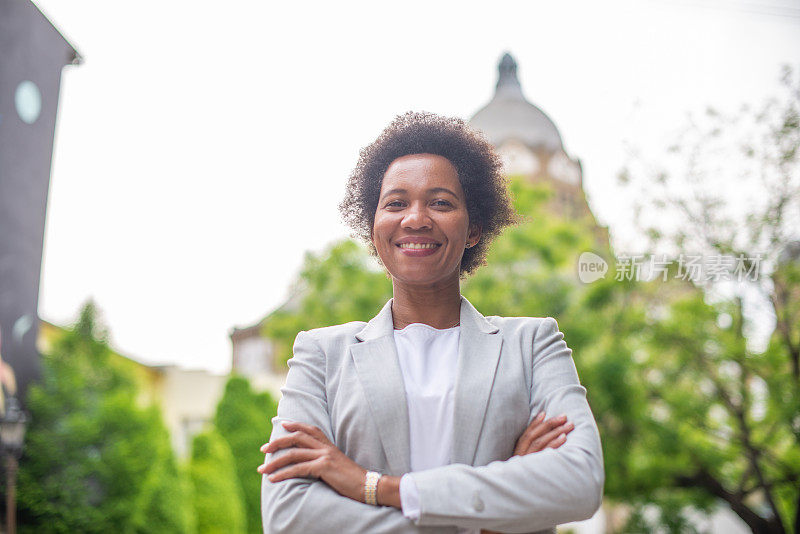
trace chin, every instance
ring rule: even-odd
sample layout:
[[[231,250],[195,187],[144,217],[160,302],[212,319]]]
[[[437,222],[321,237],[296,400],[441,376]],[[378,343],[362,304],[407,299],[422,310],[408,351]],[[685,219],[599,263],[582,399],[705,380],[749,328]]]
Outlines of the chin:
[[[442,272],[432,272],[431,270],[411,269],[398,269],[390,273],[395,280],[408,284],[419,285],[433,285],[448,280],[450,275]],[[456,272],[456,277],[458,276]]]

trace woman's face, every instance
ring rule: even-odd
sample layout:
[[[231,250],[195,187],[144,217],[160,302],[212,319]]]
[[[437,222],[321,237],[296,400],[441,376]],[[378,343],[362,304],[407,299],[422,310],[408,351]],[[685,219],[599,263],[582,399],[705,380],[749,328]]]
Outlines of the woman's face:
[[[473,245],[479,240],[480,230],[475,226],[470,227],[465,195],[458,179],[457,170],[446,157],[430,154],[413,154],[398,158],[391,163],[383,178],[372,234],[372,241],[382,262],[394,280],[412,284],[428,285],[458,280],[461,260],[467,243]]]

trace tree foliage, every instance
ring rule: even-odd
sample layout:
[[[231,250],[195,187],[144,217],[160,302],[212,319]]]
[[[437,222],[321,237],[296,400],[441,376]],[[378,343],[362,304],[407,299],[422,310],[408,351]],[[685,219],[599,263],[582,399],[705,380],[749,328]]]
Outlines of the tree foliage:
[[[27,406],[31,416],[24,455],[20,463],[18,490],[18,515],[21,532],[190,532],[194,527],[185,485],[171,448],[169,436],[156,406],[142,408],[137,405],[137,386],[130,374],[114,360],[107,344],[107,333],[98,320],[94,304],[90,301],[83,307],[77,325],[54,342],[52,349],[43,355],[43,379],[29,389]]]
[[[193,488],[193,508],[196,519],[198,534],[243,534],[246,530],[246,515],[242,490],[237,476],[235,460],[227,443],[214,428],[197,435],[193,440],[191,460],[189,469]]]
[[[307,253],[299,276],[292,290],[296,304],[279,309],[268,317],[262,333],[274,343],[281,365],[285,363],[291,355],[291,350],[295,337],[299,331],[357,320],[368,320],[392,295],[391,283],[384,272],[368,254],[365,247],[352,240],[345,240],[333,244],[321,253]]]
[[[223,396],[218,405],[214,420],[215,429],[226,441],[232,453],[236,476],[243,495],[246,531],[254,534],[262,532],[262,524],[260,502],[262,476],[254,469],[265,460],[258,448],[268,440],[272,430],[271,419],[277,412],[277,403],[268,392],[255,393],[246,378],[233,375],[227,382]]]
[[[674,258],[691,255],[733,259],[754,274],[745,278],[704,276],[677,298],[665,298],[662,285],[648,294],[648,301],[658,317],[647,322],[637,342],[650,411],[641,420],[639,468],[659,483],[643,494],[653,502],[683,494],[696,502],[720,498],[755,532],[800,532],[800,234],[800,83],[787,67],[782,78],[784,95],[757,108],[745,107],[730,116],[713,109],[689,122],[661,166],[637,163],[635,171],[625,171],[626,182],[639,188],[641,223],[647,227],[651,250],[672,252]],[[646,489],[648,481],[642,477],[640,485]]]

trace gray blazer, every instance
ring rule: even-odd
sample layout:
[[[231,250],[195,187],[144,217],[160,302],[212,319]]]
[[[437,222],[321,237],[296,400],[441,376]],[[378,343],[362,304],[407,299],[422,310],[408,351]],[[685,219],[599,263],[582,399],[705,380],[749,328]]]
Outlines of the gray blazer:
[[[480,528],[513,533],[540,531],[554,532],[557,524],[590,518],[601,505],[605,475],[599,433],[567,344],[554,318],[482,316],[462,295],[460,315],[461,327],[455,395],[455,416],[450,465],[411,473],[420,495],[421,515],[415,524],[394,507],[373,507],[342,496],[320,480],[296,478],[274,483],[262,478],[262,516],[264,533],[455,533],[457,527]],[[288,433],[280,424],[288,419],[318,426],[336,446],[362,467],[397,477],[410,471],[409,422],[403,379],[394,344],[391,299],[369,323],[355,322],[300,332],[296,338],[270,440]],[[550,417],[564,413],[575,426],[562,447],[511,458],[517,438],[541,409]],[[266,457],[283,454],[287,448]]]

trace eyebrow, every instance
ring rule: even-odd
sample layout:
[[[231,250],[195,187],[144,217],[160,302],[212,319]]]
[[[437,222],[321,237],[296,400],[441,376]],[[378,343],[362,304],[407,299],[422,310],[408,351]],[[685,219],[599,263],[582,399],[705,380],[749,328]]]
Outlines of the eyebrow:
[[[454,192],[446,188],[440,187],[435,187],[427,190],[428,192],[435,193],[447,193],[451,195],[457,199],[458,197]],[[407,193],[408,191],[402,188],[395,188],[388,191],[380,197],[382,199],[392,194],[397,193]]]

